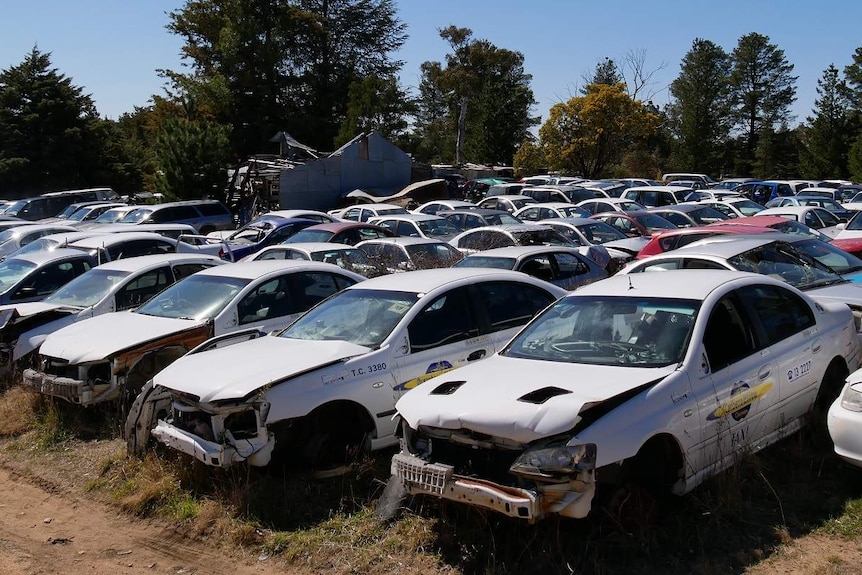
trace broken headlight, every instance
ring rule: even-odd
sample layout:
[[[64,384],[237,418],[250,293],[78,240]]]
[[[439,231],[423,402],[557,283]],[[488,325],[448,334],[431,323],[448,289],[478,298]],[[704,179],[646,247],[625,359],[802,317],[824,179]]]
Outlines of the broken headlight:
[[[514,475],[529,477],[553,477],[566,476],[589,470],[594,469],[596,460],[596,444],[589,443],[571,446],[563,446],[537,449],[524,452],[514,463],[509,470]]]

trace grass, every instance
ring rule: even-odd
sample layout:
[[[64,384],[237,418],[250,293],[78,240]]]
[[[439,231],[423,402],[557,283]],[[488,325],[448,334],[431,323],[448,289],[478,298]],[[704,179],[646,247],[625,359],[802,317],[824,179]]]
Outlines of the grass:
[[[492,575],[514,573],[603,575],[607,573],[653,574],[683,571],[705,575],[744,571],[805,534],[848,539],[862,538],[862,484],[859,470],[844,465],[832,453],[828,436],[820,429],[808,429],[759,454],[741,458],[738,464],[684,497],[666,501],[644,500],[629,515],[598,511],[584,521],[566,520],[552,517],[533,525],[463,506],[417,497],[400,519],[382,525],[373,515],[374,504],[388,475],[390,451],[365,459],[344,477],[316,481],[299,469],[211,468],[168,450],[153,450],[141,458],[126,458],[119,447],[88,461],[88,448],[116,431],[116,425],[98,421],[97,413],[39,400],[13,389],[0,396],[0,435],[6,438],[3,451],[12,457],[41,462],[47,476],[60,455],[80,459],[80,466],[93,471],[78,486],[91,496],[113,503],[131,515],[164,519],[195,538],[207,538],[211,543],[237,546],[278,557],[301,569],[338,572],[461,573],[468,575]]]

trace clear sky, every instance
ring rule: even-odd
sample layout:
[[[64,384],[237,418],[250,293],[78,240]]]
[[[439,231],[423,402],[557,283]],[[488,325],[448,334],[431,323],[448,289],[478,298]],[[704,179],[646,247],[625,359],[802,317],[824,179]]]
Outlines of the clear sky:
[[[417,85],[420,63],[429,60],[442,61],[449,49],[436,30],[449,25],[471,28],[475,39],[487,39],[498,47],[522,52],[537,103],[534,113],[546,119],[551,105],[577,94],[583,80],[605,56],[620,61],[629,51],[644,51],[646,70],[658,70],[649,89],[655,103],[661,106],[668,101],[668,86],[679,73],[680,62],[696,37],[709,39],[730,52],[741,36],[753,31],[765,35],[784,52],[798,77],[794,124],[804,121],[814,105],[816,82],[831,62],[843,70],[857,47],[862,46],[862,0],[654,0],[650,1],[610,0],[588,2],[581,0],[396,0],[401,20],[408,25],[409,40],[396,56],[405,62],[401,81],[408,86]],[[167,13],[184,5],[181,0],[0,0],[0,68],[5,69],[21,62],[34,45],[51,55],[53,65],[93,98],[100,114],[114,119],[137,106],[146,105],[152,95],[162,93],[163,82],[156,69],[181,69],[180,39],[166,31]]]

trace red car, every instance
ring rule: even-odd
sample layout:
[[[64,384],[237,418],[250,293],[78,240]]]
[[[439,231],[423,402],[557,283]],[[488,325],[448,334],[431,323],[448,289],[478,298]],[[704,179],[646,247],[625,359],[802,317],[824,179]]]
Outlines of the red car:
[[[846,238],[842,239],[834,239],[829,243],[842,250],[852,254],[858,257],[862,257],[862,238]]]
[[[706,226],[674,229],[655,235],[637,255],[637,260],[676,249],[705,238],[727,234],[750,234],[774,232],[777,230],[771,228],[746,225],[740,225],[724,224],[719,226],[713,224]]]
[[[643,236],[648,237],[666,230],[677,229],[677,226],[659,215],[643,210],[628,212],[621,212],[617,211],[600,213],[590,216],[590,218],[600,220],[618,229],[624,233],[629,237]]]
[[[770,228],[774,231],[777,231],[810,237],[831,243],[834,239],[799,222],[781,216],[765,215],[755,215],[742,218],[735,218],[710,224],[708,226],[749,226]]]

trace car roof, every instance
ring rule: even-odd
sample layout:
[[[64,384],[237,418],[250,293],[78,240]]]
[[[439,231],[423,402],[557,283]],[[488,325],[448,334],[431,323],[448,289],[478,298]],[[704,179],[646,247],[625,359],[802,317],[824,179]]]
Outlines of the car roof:
[[[325,223],[314,225],[304,229],[307,230],[323,230],[337,233],[348,229],[359,228],[363,227],[367,228],[384,229],[377,225],[364,222],[344,221],[339,222]]]
[[[726,241],[718,241],[700,244],[699,242],[678,248],[677,249],[655,257],[670,257],[674,255],[681,257],[688,257],[702,255],[727,259],[756,248],[778,241],[772,234],[766,234],[761,237],[755,236],[738,236]]]
[[[309,253],[313,253],[321,251],[342,250],[352,249],[353,250],[357,249],[356,246],[332,242],[299,242],[287,244],[278,244],[264,248],[260,253],[264,251],[283,250],[295,250]]]
[[[496,248],[485,250],[469,255],[465,259],[481,257],[497,257],[514,258],[516,259],[533,255],[554,252],[565,252],[575,254],[582,255],[576,247],[559,246],[549,245],[541,245],[537,246],[511,246]]]
[[[790,214],[802,214],[808,211],[815,210],[820,210],[829,211],[817,206],[807,206],[788,205],[774,208],[768,208],[759,214],[769,215],[785,213]]]
[[[394,204],[380,203],[375,203],[371,204],[360,204],[352,206],[345,209],[345,212],[350,209],[355,208],[362,208],[375,210],[380,209],[407,209],[402,206]]]
[[[255,261],[246,261],[217,266],[200,271],[196,275],[208,275],[253,280],[267,275],[285,271],[299,272],[303,271],[332,272],[342,275],[357,275],[333,264],[304,260],[259,260]]]
[[[40,231],[55,229],[59,232],[65,231],[72,232],[79,231],[79,230],[71,226],[63,224],[61,219],[59,222],[42,224],[36,223],[28,225],[23,225],[10,228],[4,231],[9,231],[13,232],[13,235],[27,232]]]
[[[567,297],[573,298],[587,296],[597,296],[662,297],[676,299],[704,300],[714,291],[727,283],[748,279],[763,283],[787,286],[784,282],[761,275],[751,273],[728,270],[666,270],[668,271],[618,275],[581,287]]]
[[[637,186],[628,188],[624,193],[630,191],[649,191],[653,192],[657,191],[672,192],[682,191],[684,190],[695,191],[694,188],[687,186],[663,185],[659,186]]]
[[[411,221],[420,221],[441,220],[446,219],[439,216],[431,214],[423,214],[410,213],[406,214],[391,214],[375,217],[368,221],[373,222],[388,220]]]
[[[741,218],[732,218],[728,220],[721,220],[721,221],[708,224],[710,226],[727,226],[731,225],[744,226],[748,226],[769,227],[774,224],[785,223],[788,219],[777,215],[763,215],[762,212],[758,213],[758,214]]]
[[[203,254],[183,253],[169,253],[165,254],[160,254],[140,256],[132,258],[123,258],[102,264],[97,268],[103,270],[133,272],[144,269],[155,268],[168,263],[197,262],[212,262],[219,265],[227,263],[216,256],[211,256]]]
[[[72,258],[90,257],[78,250],[63,248],[52,250],[41,250],[15,256],[5,259],[6,262],[17,260],[30,262],[38,266],[60,260]]]
[[[130,241],[152,239],[171,242],[170,238],[161,235],[153,232],[129,232],[125,233],[108,233],[92,236],[78,240],[69,244],[71,246],[90,249],[110,246]]]
[[[379,244],[395,244],[407,246],[407,245],[430,244],[444,244],[449,245],[447,242],[437,239],[421,237],[405,236],[396,236],[398,237],[376,238],[361,241],[356,244],[356,247],[360,247],[363,245],[378,243]]]
[[[437,213],[438,215],[463,214],[468,214],[481,216],[505,214],[511,215],[508,211],[485,208],[478,208],[474,209],[460,208],[456,208],[451,210],[443,210]]]
[[[570,202],[543,202],[539,203],[534,203],[526,205],[523,207],[518,209],[516,213],[524,211],[528,209],[535,208],[547,208],[556,209],[578,207],[578,206]],[[587,201],[594,201],[592,200],[584,200]],[[632,201],[631,199],[626,201]]]
[[[466,235],[467,233],[479,231],[491,231],[507,233],[517,233],[538,230],[546,230],[551,229],[547,226],[534,224],[500,224],[502,225],[482,226],[466,230],[459,235]]]
[[[428,293],[442,286],[458,282],[470,283],[470,280],[481,279],[507,281],[515,281],[537,285],[541,285],[550,291],[562,295],[566,290],[518,272],[488,268],[465,268],[444,268],[412,271],[375,277],[346,289],[368,289],[392,291],[401,291],[421,294]]]
[[[538,221],[536,224],[548,225],[555,224],[565,224],[575,226],[577,227],[589,224],[602,224],[609,225],[600,220],[584,217],[576,217],[572,218],[552,218]]]
[[[534,199],[530,196],[519,194],[506,194],[502,195],[489,196],[481,201],[494,199],[495,200],[499,199],[514,200],[527,199],[532,200]],[[534,187],[528,189],[535,190],[540,188]],[[559,191],[558,189],[553,191]]]

